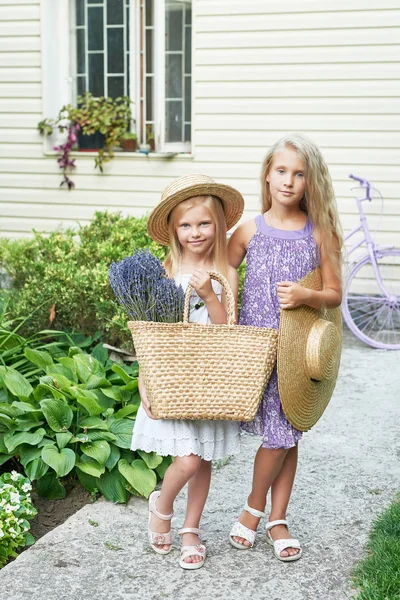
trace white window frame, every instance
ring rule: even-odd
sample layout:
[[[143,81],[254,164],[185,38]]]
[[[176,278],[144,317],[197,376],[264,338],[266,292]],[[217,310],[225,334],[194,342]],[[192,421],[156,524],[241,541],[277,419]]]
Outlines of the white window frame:
[[[193,1],[189,0],[174,0],[177,2],[191,4],[192,8],[192,47],[191,58],[192,66],[191,71],[192,75],[191,98],[191,142],[185,142],[165,143],[165,131],[166,127],[165,116],[166,111],[165,100],[165,4],[164,0],[154,0],[154,32],[153,37],[154,45],[153,49],[154,55],[154,77],[155,83],[153,91],[153,111],[154,115],[156,148],[161,152],[173,152],[191,154],[193,149],[193,110],[194,100],[193,95],[194,91],[193,78]],[[138,26],[137,35],[140,35],[140,8],[141,0],[135,0],[136,6],[136,14]],[[140,82],[140,48],[137,54],[137,81]],[[140,113],[140,109],[137,110],[137,131],[141,132]],[[136,104],[140,108],[140,86],[138,85],[138,89],[136,97]],[[145,52],[145,38],[143,45]]]
[[[76,102],[76,37],[73,16],[75,11],[74,0],[41,0],[41,45],[43,93],[42,97],[43,117],[48,118],[55,118],[63,105]],[[165,143],[165,49],[164,45],[165,33],[165,4],[163,0],[154,0],[155,31],[154,40],[154,75],[156,83],[154,87],[154,113],[156,148],[155,156],[159,153],[179,153],[190,157],[194,156],[193,126],[194,118],[194,93],[193,76],[194,72],[193,31],[193,7],[196,0],[192,0],[192,35],[191,142],[173,143]],[[132,100],[132,118],[136,120],[136,131],[140,133],[140,11],[140,0],[130,0],[130,60],[129,95]],[[44,139],[45,152],[51,152],[55,141],[56,132],[53,137]],[[176,0],[182,2],[188,2],[191,0]]]

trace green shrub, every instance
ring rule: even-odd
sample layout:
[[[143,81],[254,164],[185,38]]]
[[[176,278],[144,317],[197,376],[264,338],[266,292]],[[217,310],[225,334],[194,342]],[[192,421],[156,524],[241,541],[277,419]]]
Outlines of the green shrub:
[[[46,339],[50,332],[39,332],[28,342],[14,330],[3,324],[0,328],[0,438],[0,465],[10,461],[18,461],[30,479],[36,482],[38,494],[51,499],[65,497],[64,478],[74,476],[91,492],[99,491],[108,499],[115,502],[126,502],[131,494],[148,496],[170,463],[170,459],[160,457],[153,453],[129,451],[135,416],[140,402],[138,390],[138,363],[128,366],[111,362],[102,344],[96,344],[90,355],[74,343],[74,339],[61,332],[55,332],[56,339]],[[83,339],[81,345],[91,344]]]
[[[244,261],[240,266],[238,270],[238,280],[239,278],[238,285],[238,309],[240,312],[241,304],[243,287],[245,278],[246,270],[246,264]]]
[[[47,235],[35,232],[33,238],[11,241],[2,239],[0,245],[0,265],[11,279],[13,299],[11,311],[12,318],[34,313],[21,330],[27,335],[50,326],[65,331],[74,330],[89,334],[99,331],[110,344],[131,347],[131,339],[126,324],[127,319],[122,309],[115,303],[113,293],[108,282],[108,269],[111,261],[118,261],[139,249],[146,248],[161,259],[165,258],[166,249],[152,241],[146,231],[146,218],[123,217],[119,214],[97,212],[92,222],[76,231],[71,229],[57,231]]]
[[[30,494],[32,487],[28,479],[15,471],[11,473],[4,473],[0,478],[0,569],[8,562],[9,558],[17,556],[17,550],[34,543],[34,537],[29,533],[30,525],[28,520],[32,519],[37,513],[36,509],[33,507]]]

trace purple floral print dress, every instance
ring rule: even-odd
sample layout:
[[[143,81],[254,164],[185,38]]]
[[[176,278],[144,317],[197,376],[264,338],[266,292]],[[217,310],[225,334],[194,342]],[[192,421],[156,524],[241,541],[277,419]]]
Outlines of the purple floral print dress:
[[[281,311],[278,298],[276,283],[283,281],[293,281],[297,282],[319,265],[319,250],[313,236],[312,224],[309,220],[303,229],[293,231],[279,230],[267,225],[263,215],[258,215],[255,220],[257,230],[248,245],[246,261],[246,272],[239,323],[245,325],[250,325],[278,329]],[[278,388],[277,372],[275,367],[254,420],[249,423],[241,423],[242,431],[262,436],[262,447],[273,449],[294,447],[302,437],[302,433],[293,427],[286,418],[281,405]]]

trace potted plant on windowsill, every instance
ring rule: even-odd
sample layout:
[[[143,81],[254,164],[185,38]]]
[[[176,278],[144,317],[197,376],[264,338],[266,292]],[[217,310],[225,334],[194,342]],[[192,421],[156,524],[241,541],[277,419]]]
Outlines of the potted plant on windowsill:
[[[129,132],[126,132],[121,136],[120,141],[123,152],[135,152],[137,148],[137,135],[134,133]]]
[[[54,129],[58,129],[62,133],[67,132],[67,139],[53,148],[62,154],[57,160],[64,176],[61,186],[65,184],[70,190],[75,186],[68,176],[75,167],[75,160],[70,157],[71,150],[78,149],[84,151],[97,151],[95,158],[95,166],[103,173],[103,165],[114,157],[113,147],[120,145],[121,138],[129,129],[132,118],[130,97],[124,96],[114,99],[102,97],[96,98],[88,92],[77,98],[77,106],[68,105],[63,106],[55,120],[47,119],[41,121],[38,125],[40,133],[47,136],[52,134]]]
[[[146,128],[146,142],[150,147],[150,151],[153,152],[155,151],[155,138],[153,128],[151,125],[147,125]]]

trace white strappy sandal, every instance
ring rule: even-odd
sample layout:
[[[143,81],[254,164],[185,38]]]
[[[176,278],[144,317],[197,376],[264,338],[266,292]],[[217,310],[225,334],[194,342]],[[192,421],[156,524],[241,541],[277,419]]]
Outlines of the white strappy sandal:
[[[243,550],[247,550],[253,547],[255,540],[256,535],[256,531],[250,529],[245,526],[237,520],[234,524],[231,530],[229,537],[230,542],[233,547]],[[266,517],[265,512],[260,511],[256,509],[250,508],[246,501],[244,508],[244,510],[248,512],[253,516],[258,518],[262,518]],[[236,542],[232,537],[239,537],[243,538],[251,544],[249,546]]]
[[[161,492],[159,491],[154,491],[150,494],[149,501],[148,535],[150,544],[155,552],[159,554],[168,554],[172,548],[172,539],[171,528],[169,532],[165,533],[154,532],[150,530],[150,526],[151,514],[153,514],[161,520],[171,520],[173,516],[173,512],[168,515],[165,515],[159,512],[156,508],[156,502]],[[159,547],[165,545],[170,545],[170,549],[166,550]]]
[[[202,543],[197,545],[188,545],[182,546],[180,555],[179,566],[184,569],[189,570],[194,570],[203,567],[205,561],[206,555],[206,548]],[[192,533],[196,535],[200,538],[201,533],[200,529],[196,528],[182,528],[178,530],[178,534],[181,536],[186,533]],[[194,563],[186,562],[186,559],[193,556],[200,556],[202,560]]]
[[[282,519],[269,522],[266,525],[266,535],[267,541],[274,549],[274,553],[277,559],[284,562],[289,562],[299,560],[302,554],[302,549],[299,540],[291,538],[292,539],[280,539],[273,541],[270,531],[274,526],[282,524],[287,527],[288,523],[287,520]],[[281,552],[288,548],[295,548],[299,549],[299,553],[289,556],[281,556]]]

